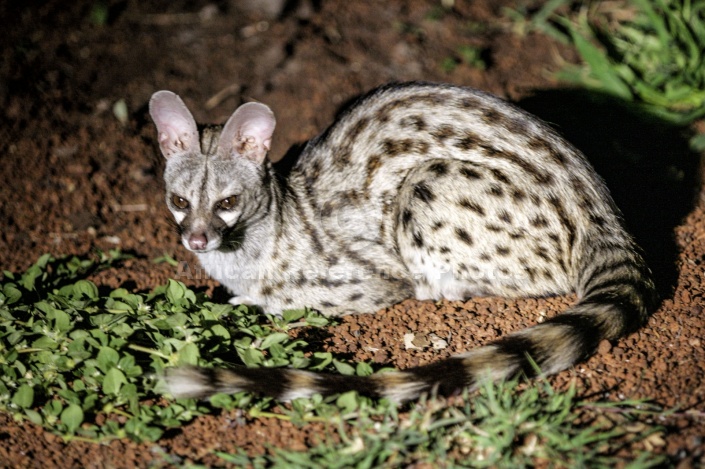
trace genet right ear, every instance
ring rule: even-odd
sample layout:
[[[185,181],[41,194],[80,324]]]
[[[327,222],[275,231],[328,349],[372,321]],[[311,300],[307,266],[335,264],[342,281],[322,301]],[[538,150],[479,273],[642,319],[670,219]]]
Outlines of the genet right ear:
[[[150,114],[158,130],[158,140],[162,154],[167,158],[192,149],[199,141],[196,123],[192,115],[180,97],[171,91],[162,90],[152,94],[149,105]]]

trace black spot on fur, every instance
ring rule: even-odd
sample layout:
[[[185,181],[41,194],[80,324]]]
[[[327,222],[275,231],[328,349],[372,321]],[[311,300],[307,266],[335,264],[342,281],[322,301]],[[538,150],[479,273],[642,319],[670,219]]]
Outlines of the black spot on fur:
[[[576,236],[576,230],[574,222],[570,219],[563,206],[562,202],[556,197],[549,197],[549,203],[553,206],[561,224],[564,228],[568,234],[568,244],[570,250],[574,244]]]
[[[424,182],[419,182],[414,187],[414,196],[427,203],[431,203],[435,198],[433,193]]]
[[[510,184],[510,180],[509,179],[501,170],[497,169],[491,169],[490,171],[496,180],[504,184]]]
[[[472,201],[467,198],[464,198],[458,201],[458,205],[463,208],[473,211],[479,215],[484,216],[485,212],[483,208],[478,204]]]
[[[552,259],[549,254],[547,249],[543,246],[538,246],[534,248],[534,252],[536,256],[542,259],[547,262],[551,263]]]
[[[482,112],[482,117],[485,122],[489,125],[495,126],[500,125],[505,118],[505,116],[494,108],[485,108]]]
[[[606,225],[606,220],[602,217],[595,215],[590,215],[589,217],[591,222],[596,225],[602,228]]]
[[[400,120],[400,126],[404,128],[410,127],[414,130],[419,132],[424,131],[427,127],[426,123],[422,116],[418,115],[414,115],[412,116],[405,117]]]
[[[456,135],[456,131],[449,125],[444,125],[440,126],[431,132],[430,131],[430,135],[440,143],[442,144],[448,139]]]
[[[518,202],[523,201],[526,197],[526,193],[519,189],[513,189],[512,192],[511,196],[514,202]]]
[[[531,282],[534,283],[536,279],[536,275],[535,271],[532,267],[526,266],[524,268],[525,273],[528,275]]]
[[[468,179],[473,180],[477,180],[482,179],[482,175],[479,172],[472,168],[468,167],[464,167],[459,170],[461,175]]]
[[[405,209],[402,214],[402,225],[404,229],[408,229],[410,223],[413,217],[412,213],[409,209]]]
[[[461,228],[455,228],[455,233],[458,239],[465,243],[466,245],[471,246],[475,243],[469,233],[465,230]]]
[[[487,192],[487,193],[496,197],[502,197],[504,194],[502,187],[496,184],[492,184],[494,185],[491,185]]]
[[[437,176],[441,176],[445,175],[448,171],[448,168],[446,163],[442,162],[438,162],[429,166],[429,171],[433,173]]]
[[[308,279],[304,275],[303,271],[299,271],[298,275],[294,282],[298,287],[302,287],[308,283]]]
[[[558,164],[562,166],[565,166],[567,162],[567,159],[564,154],[560,151],[551,146],[549,149],[549,154],[552,160]]]
[[[460,107],[464,109],[464,110],[481,108],[483,105],[479,102],[477,98],[471,97],[465,97],[460,100]]]
[[[550,150],[551,146],[549,142],[539,137],[532,137],[526,142],[527,147],[536,152],[547,152]]]
[[[384,152],[387,156],[394,157],[402,154],[415,153],[423,154],[427,152],[429,147],[428,143],[420,140],[408,139],[395,140],[387,139],[383,141],[383,146]]]
[[[368,188],[371,184],[373,178],[377,171],[381,166],[381,157],[378,155],[371,155],[368,159],[367,165],[366,184]]]
[[[321,209],[320,213],[322,217],[326,218],[330,217],[333,213],[335,204],[335,202],[330,201],[326,201],[321,208]]]
[[[346,141],[355,141],[369,124],[371,119],[367,117],[364,117],[351,125]]]
[[[481,143],[480,145],[482,149],[487,156],[505,160],[515,165],[520,168],[534,179],[538,183],[542,185],[551,185],[553,182],[553,178],[551,174],[543,172],[530,162],[513,152],[496,148],[489,144],[485,143]]]
[[[456,140],[454,146],[461,150],[468,151],[476,148],[482,144],[483,140],[476,134],[467,130],[463,135],[463,136]]]
[[[498,246],[500,245],[496,246],[496,253],[501,256],[505,257],[511,254],[511,251],[509,247],[503,246]]]
[[[360,300],[364,295],[361,293],[355,293],[351,295],[350,295],[348,299],[348,301],[353,302]]]
[[[548,220],[542,215],[537,215],[537,216],[533,218],[530,222],[533,227],[538,228],[542,228],[548,226]]]
[[[413,235],[414,243],[416,247],[423,247],[424,243],[423,237],[420,232],[417,231],[413,233]]]
[[[510,224],[512,223],[512,219],[511,215],[507,212],[503,210],[498,214],[498,218],[502,221],[508,224]]]

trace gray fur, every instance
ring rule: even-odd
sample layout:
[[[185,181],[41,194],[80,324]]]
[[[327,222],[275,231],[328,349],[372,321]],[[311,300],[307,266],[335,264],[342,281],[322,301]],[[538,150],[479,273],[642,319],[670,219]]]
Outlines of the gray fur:
[[[196,253],[207,272],[236,295],[233,301],[260,305],[268,312],[278,314],[287,309],[312,307],[332,316],[361,312],[370,313],[410,297],[421,299],[465,299],[471,296],[535,297],[576,292],[582,300],[560,319],[509,336],[496,344],[458,358],[461,387],[475,383],[480,367],[498,378],[526,368],[525,356],[528,351],[547,372],[555,372],[590,354],[601,338],[615,339],[643,324],[656,302],[650,274],[604,185],[584,156],[539,120],[497,98],[469,88],[418,83],[383,86],[357,101],[324,133],[308,143],[286,181],[276,175],[265,158],[275,121],[265,106],[249,104],[246,111],[236,110],[216,145],[218,130],[210,128],[196,145],[191,142],[195,124],[180,99],[167,91],[156,93],[150,105],[166,162],[167,202],[181,228],[186,248],[208,246]],[[437,373],[409,370],[394,378],[372,380],[373,393],[407,400],[445,379],[440,367]],[[310,392],[337,392],[358,386],[345,384],[329,389],[313,376],[304,380],[300,371],[284,395],[306,395],[295,384],[315,383]],[[217,203],[236,195],[237,205],[224,211]],[[175,195],[189,202],[186,210],[173,205]]]

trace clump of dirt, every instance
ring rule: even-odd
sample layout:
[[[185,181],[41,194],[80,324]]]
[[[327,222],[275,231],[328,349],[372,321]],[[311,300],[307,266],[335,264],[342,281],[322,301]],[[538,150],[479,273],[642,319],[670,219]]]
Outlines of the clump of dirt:
[[[698,189],[695,174],[702,174],[678,130],[662,126],[644,143],[642,121],[628,113],[601,129],[603,110],[609,118],[620,105],[606,98],[557,89],[551,74],[565,61],[576,61],[575,51],[538,33],[520,32],[518,23],[507,20],[504,7],[520,9],[519,2],[481,0],[457,3],[447,11],[437,1],[337,2],[170,2],[114,2],[47,2],[31,7],[8,2],[0,7],[4,21],[0,67],[1,186],[0,203],[2,269],[21,272],[43,253],[81,254],[118,247],[138,256],[94,278],[101,285],[148,290],[184,272],[150,261],[166,253],[195,267],[197,261],[180,246],[163,201],[162,162],[154,147],[155,131],[145,112],[149,96],[158,89],[170,89],[181,95],[200,122],[223,122],[242,100],[256,99],[271,105],[279,120],[272,153],[277,158],[325,128],[345,102],[383,82],[410,80],[444,81],[477,87],[518,102],[554,123],[598,163],[660,279],[665,300],[646,327],[622,341],[601,344],[598,355],[551,380],[560,389],[575,380],[582,396],[607,399],[647,398],[676,412],[656,423],[665,425],[664,444],[654,441],[655,450],[668,454],[674,464],[696,464],[703,459],[705,368],[703,305],[705,244],[705,195],[693,198]],[[466,302],[404,302],[372,315],[346,317],[319,341],[321,348],[358,360],[406,368],[465,351],[564,311],[574,298],[511,300],[479,297]],[[260,454],[272,446],[304,450],[326,432],[324,425],[311,424],[301,428],[275,419],[253,420],[234,411],[200,418],[153,444],[118,440],[99,445],[75,441],[69,443],[28,423],[0,414],[0,467],[109,467],[164,466],[181,461],[218,464],[212,450]],[[187,283],[221,295],[214,281],[203,278],[183,278]],[[121,123],[112,111],[118,101],[126,104],[129,118]],[[627,163],[612,156],[641,143]],[[406,349],[404,334],[413,334],[420,348]],[[442,339],[446,346],[437,350],[428,345],[428,337]],[[661,141],[669,143],[647,157],[642,156]],[[467,47],[477,51],[476,60],[467,62]]]

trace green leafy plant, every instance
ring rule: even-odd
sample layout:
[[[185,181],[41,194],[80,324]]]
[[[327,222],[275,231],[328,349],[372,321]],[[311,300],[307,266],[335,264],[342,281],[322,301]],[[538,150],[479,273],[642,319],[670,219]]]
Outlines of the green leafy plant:
[[[244,409],[251,418],[288,420],[300,426],[312,422],[325,422],[338,437],[300,453],[276,448],[269,456],[217,453],[225,462],[262,467],[387,467],[445,460],[450,466],[521,466],[561,460],[568,465],[611,465],[615,448],[659,431],[654,427],[634,436],[618,424],[603,425],[590,420],[576,425],[583,415],[573,387],[566,393],[555,393],[546,382],[518,391],[518,381],[483,385],[478,393],[456,405],[434,397],[413,404],[404,413],[387,400],[373,400],[351,393],[325,398],[298,399],[274,412],[272,401],[241,393],[215,395],[209,402],[164,398],[160,376],[165,367],[183,365],[226,366],[243,363],[248,366],[287,366],[345,374],[368,375],[374,372],[368,363],[350,364],[326,352],[305,353],[306,342],[287,333],[296,327],[329,326],[330,320],[308,310],[286,311],[281,318],[267,315],[243,306],[215,304],[174,279],[148,293],[135,293],[119,288],[108,292],[85,278],[94,271],[109,267],[125,256],[115,251],[92,260],[75,257],[57,259],[45,254],[21,276],[5,271],[0,287],[0,410],[42,426],[68,440],[100,441],[126,437],[138,441],[159,439],[167,428],[177,427],[199,415],[235,408]],[[616,410],[629,423],[643,403],[607,404],[609,411]],[[640,455],[636,460],[645,463],[647,455]]]
[[[551,0],[533,17],[535,27],[575,46],[584,61],[584,66],[569,66],[559,73],[560,78],[611,94],[627,101],[633,101],[660,118],[677,125],[684,125],[705,116],[705,65],[703,54],[705,47],[705,3],[701,0],[633,0],[621,2],[621,9],[611,3],[610,9],[602,8],[600,2],[593,2],[589,8],[582,8],[579,14],[566,16],[554,12],[573,3],[569,0]]]
[[[327,325],[329,320],[310,311],[287,311],[282,318],[266,316],[248,308],[211,303],[204,295],[195,293],[173,279],[146,295],[118,289],[102,294],[96,285],[83,277],[122,258],[117,251],[96,260],[72,258],[57,259],[45,254],[21,276],[5,271],[0,290],[0,410],[11,412],[17,419],[27,419],[69,439],[82,438],[93,440],[126,436],[136,440],[157,440],[166,428],[175,427],[199,414],[213,411],[213,406],[193,400],[164,401],[158,398],[161,390],[158,378],[166,366],[192,364],[227,366],[239,362],[252,366],[284,366],[338,369],[348,367],[325,352],[308,357],[304,355],[305,341],[292,339],[286,332],[296,320],[297,325]],[[249,406],[252,397],[241,394],[220,401],[220,405]]]
[[[215,453],[226,462],[242,467],[370,468],[375,467],[526,467],[613,467],[619,463],[626,467],[658,467],[665,459],[646,452],[632,455],[629,463],[615,455],[619,449],[657,434],[661,429],[645,427],[639,434],[628,431],[629,423],[649,406],[639,402],[603,403],[601,409],[617,413],[619,421],[584,418],[591,404],[576,402],[576,392],[574,386],[564,393],[555,392],[546,381],[520,391],[518,380],[497,384],[487,383],[472,397],[465,395],[461,404],[453,404],[433,398],[414,404],[408,413],[400,413],[396,406],[384,401],[374,403],[349,392],[328,404],[319,400],[296,400],[287,414],[275,417],[298,421],[324,420],[337,427],[338,438],[328,438],[303,452],[274,448],[271,455],[249,457],[243,452],[233,454]]]

